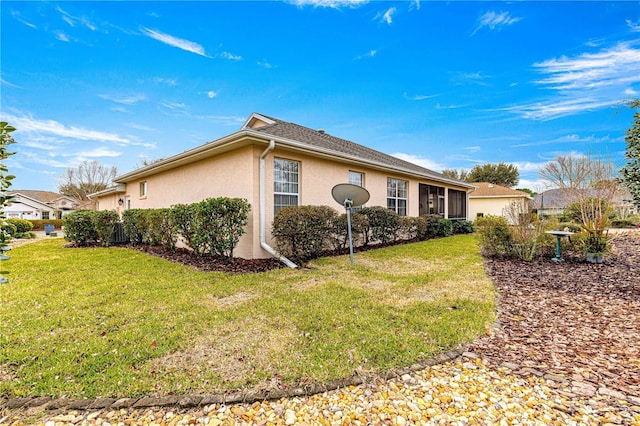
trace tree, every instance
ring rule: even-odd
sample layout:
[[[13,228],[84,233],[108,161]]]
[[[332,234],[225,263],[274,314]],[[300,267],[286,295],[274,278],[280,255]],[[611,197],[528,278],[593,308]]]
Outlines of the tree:
[[[627,146],[625,156],[627,159],[627,163],[621,170],[620,174],[621,181],[626,187],[632,195],[633,203],[640,208],[640,110],[634,114],[634,122],[631,128],[627,130],[625,139]],[[636,109],[640,108],[640,99],[636,99],[628,103],[629,107]]]
[[[519,172],[516,166],[502,162],[495,164],[488,163],[483,165],[476,165],[469,173],[466,179],[469,182],[488,182],[498,185],[505,186],[510,188],[516,186],[519,181]]]
[[[548,163],[540,169],[539,174],[553,186],[562,190],[567,204],[574,204],[578,210],[582,228],[587,234],[587,246],[597,247],[598,249],[591,252],[601,252],[606,245],[605,229],[608,223],[611,207],[619,188],[616,178],[614,164],[597,157],[593,157],[589,155],[578,157],[569,154],[568,156],[558,156],[555,161]]]
[[[68,168],[65,173],[60,176],[58,188],[61,194],[76,198],[83,201],[89,200],[88,195],[105,189],[109,186],[117,174],[117,167],[114,166],[110,167],[102,165],[96,159],[91,161],[84,161],[76,168]]]
[[[465,181],[467,181],[467,179],[469,172],[463,169],[458,170],[454,169],[444,169],[441,173],[446,176],[455,179]]]
[[[528,188],[516,188],[516,190],[524,192],[528,194],[532,197],[534,197],[538,193]]]

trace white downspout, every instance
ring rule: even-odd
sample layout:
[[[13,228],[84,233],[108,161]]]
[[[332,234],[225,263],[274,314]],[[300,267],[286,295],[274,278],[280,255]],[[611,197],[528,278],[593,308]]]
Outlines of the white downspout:
[[[265,159],[268,153],[275,148],[275,140],[270,140],[269,145],[260,156],[259,167],[259,192],[260,204],[259,208],[260,220],[260,246],[269,253],[291,268],[296,268],[299,266],[279,253],[266,243],[266,229],[265,194]]]

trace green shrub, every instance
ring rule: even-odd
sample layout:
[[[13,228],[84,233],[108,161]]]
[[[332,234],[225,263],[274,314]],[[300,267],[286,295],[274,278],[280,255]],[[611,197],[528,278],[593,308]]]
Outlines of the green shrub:
[[[399,217],[400,223],[399,235],[401,239],[408,240],[416,240],[421,236],[425,234],[427,225],[425,217],[417,217],[403,216]]]
[[[469,234],[474,232],[474,224],[472,221],[464,220],[458,220],[452,222],[452,233],[456,235],[459,234]]]
[[[244,228],[248,222],[248,214],[251,207],[246,199],[234,198],[221,197],[206,199],[196,204],[197,246],[204,246],[207,253],[218,256],[226,257],[233,260],[233,251],[238,242],[240,237],[245,233]]]
[[[64,224],[64,220],[62,219],[54,219],[50,220],[46,219],[39,219],[37,220],[29,220],[33,223],[33,227],[32,230],[35,231],[43,231],[44,229],[44,225],[49,224],[50,224],[54,225],[55,229],[61,229],[61,228]]]
[[[150,245],[160,245],[170,250],[174,250],[175,249],[178,236],[176,228],[173,221],[170,208],[161,208],[157,209],[144,210],[146,227],[145,240]]]
[[[16,225],[6,220],[2,222],[1,230],[7,235],[11,237],[15,236],[16,232],[17,234],[17,229]]]
[[[333,239],[334,249],[339,251],[345,249],[348,245],[347,214],[341,214],[335,216],[333,223]],[[364,236],[363,234],[367,226],[367,218],[358,211],[351,213],[352,242],[354,247],[361,246],[364,242]]]
[[[557,230],[566,230],[568,231],[577,233],[582,231],[582,228],[577,224],[573,222],[559,222],[554,226],[552,227],[556,229]]]
[[[453,229],[452,221],[448,219],[443,218],[437,215],[429,214],[431,215],[423,215],[426,221],[425,233],[420,239],[429,239],[448,236],[452,235]]]
[[[201,255],[204,254],[204,245],[205,241],[198,239],[197,208],[195,204],[179,204],[171,207],[170,212],[171,221],[176,231],[182,238],[185,244],[196,253]]]
[[[80,210],[69,214],[64,217],[64,237],[66,240],[81,246],[85,246],[90,242],[98,240],[98,236],[95,229],[92,218],[93,216],[93,212],[88,210]]]
[[[513,236],[507,219],[501,216],[496,216],[488,215],[477,219],[475,223],[478,237],[480,241],[483,254],[490,256],[502,255],[507,256],[512,253]]]
[[[119,220],[119,215],[115,211],[103,210],[98,211],[92,211],[92,221],[96,235],[102,246],[107,247],[109,246],[117,224]]]
[[[122,212],[123,229],[132,244],[141,244],[143,242],[147,227],[146,222],[146,217],[143,209],[129,209]]]
[[[611,221],[611,226],[614,228],[632,228],[636,226],[636,225],[633,220],[629,219],[616,219]]]
[[[30,221],[25,219],[17,218],[11,218],[6,220],[6,222],[13,224],[16,228],[16,232],[18,233],[22,233],[29,232],[33,229],[33,223]]]
[[[38,236],[35,233],[31,232],[25,232],[23,233],[16,233],[14,236],[14,238],[19,239],[34,239]]]
[[[327,206],[291,206],[282,208],[275,216],[272,225],[272,234],[276,240],[276,248],[281,254],[297,263],[301,263],[320,256],[331,246],[333,232],[338,214],[335,209]]]
[[[367,225],[365,231],[365,246],[366,244],[379,242],[383,244],[394,241],[396,238],[401,226],[399,216],[393,211],[383,207],[375,206],[373,207],[365,207],[360,212],[367,217]]]

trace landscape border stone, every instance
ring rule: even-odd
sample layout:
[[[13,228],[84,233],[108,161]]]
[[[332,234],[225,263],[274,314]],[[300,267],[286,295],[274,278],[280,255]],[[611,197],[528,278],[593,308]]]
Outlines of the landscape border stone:
[[[377,380],[389,380],[436,365],[452,361],[460,358],[474,361],[479,359],[487,365],[508,370],[512,374],[525,377],[532,375],[566,387],[565,395],[576,397],[602,395],[632,404],[631,410],[640,411],[640,398],[593,383],[581,382],[531,368],[508,362],[496,362],[489,358],[459,348],[438,355],[421,363],[385,371],[375,374],[358,374],[342,379],[295,388],[264,391],[249,390],[245,392],[235,392],[206,395],[189,395],[158,397],[122,398],[71,399],[66,397],[54,398],[50,396],[6,398],[0,399],[0,409],[7,409],[11,410],[40,407],[44,410],[90,410],[97,409],[110,410],[164,407],[177,407],[181,409],[191,409],[217,404],[249,403],[315,395],[321,393]],[[559,410],[568,408],[557,405]]]

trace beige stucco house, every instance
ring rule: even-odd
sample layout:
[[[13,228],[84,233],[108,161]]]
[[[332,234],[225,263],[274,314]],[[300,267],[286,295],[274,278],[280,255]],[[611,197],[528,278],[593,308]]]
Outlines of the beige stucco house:
[[[371,196],[367,206],[385,206],[402,215],[416,216],[431,213],[454,219],[467,219],[468,194],[474,187],[470,184],[454,179],[347,140],[330,135],[323,130],[315,130],[259,114],[253,113],[239,131],[200,146],[117,177],[114,181],[115,186],[91,195],[100,210],[114,210],[119,212],[131,208],[157,208],[197,202],[210,197],[238,197],[247,199],[252,206],[246,231],[234,252],[236,256],[247,258],[263,258],[273,255],[270,231],[275,213],[284,206],[297,205],[328,205],[344,211],[331,197],[331,188],[338,183],[350,183],[366,187]]]
[[[513,218],[508,214],[511,207],[515,202],[517,211],[524,212],[528,211],[528,205],[532,197],[525,192],[486,182],[476,182],[472,184],[478,188],[469,194],[469,206],[470,216],[474,221],[479,214],[498,216],[503,216],[513,223]]]
[[[77,199],[51,191],[31,190],[14,190],[8,191],[8,195],[12,197],[12,200],[2,207],[6,218],[18,218],[30,220],[38,220],[61,219],[64,215],[83,208],[82,203]]]

